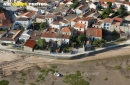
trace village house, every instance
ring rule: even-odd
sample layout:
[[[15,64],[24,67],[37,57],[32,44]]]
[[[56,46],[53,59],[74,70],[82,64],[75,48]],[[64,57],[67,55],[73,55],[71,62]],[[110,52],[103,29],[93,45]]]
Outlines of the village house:
[[[46,22],[45,15],[43,15],[39,14],[36,18],[36,23],[39,23]]]
[[[68,7],[64,4],[65,5],[59,5],[59,6],[54,8],[54,12],[61,12],[62,17],[63,16],[67,15],[67,12],[71,9]]]
[[[55,21],[51,23],[50,26],[50,27],[54,28],[61,29],[61,25],[60,25],[59,21]]]
[[[79,15],[86,12],[89,8],[90,7],[86,4],[82,5],[81,5],[76,8],[75,11],[76,14]]]
[[[1,39],[1,43],[7,43],[12,44],[16,44],[16,43],[19,39],[19,38],[23,32],[22,30],[12,30],[8,32],[6,32],[2,35],[0,41]]]
[[[87,28],[86,33],[86,37],[90,39],[91,41],[95,39],[100,39],[101,41],[102,37],[102,28]]]
[[[111,2],[112,4],[112,8],[113,8],[117,7],[115,1],[116,0],[101,0],[98,2],[100,2],[102,7],[106,8],[108,6],[107,2]]]
[[[86,17],[79,18],[81,17],[77,17],[73,19],[72,19],[71,23],[71,27],[72,27],[76,24],[75,23],[85,24],[85,28],[93,26],[91,25],[96,22],[96,21],[97,20],[92,17],[88,17],[84,18]]]
[[[25,30],[21,35],[19,38],[19,41],[24,42],[26,42],[30,37],[30,33],[31,35],[32,30]]]
[[[47,43],[48,42],[52,40],[55,41],[57,40],[57,36],[60,30],[55,28],[48,28],[44,30],[41,35],[41,39],[45,39]]]
[[[123,1],[123,5],[128,9],[126,10],[130,11],[130,2],[126,1],[124,3]]]
[[[121,29],[120,29],[123,24],[123,18],[120,18],[116,17],[112,19],[114,20],[113,21],[110,28],[110,31],[114,31],[115,30],[119,32]]]
[[[71,25],[70,24],[69,21],[64,18],[58,22],[60,23],[62,27],[67,26]]]
[[[24,51],[30,51],[30,52],[34,51],[34,49],[36,42],[37,41],[29,39],[25,42],[24,47]]]
[[[46,16],[45,14],[46,21],[48,25],[57,20],[57,16],[53,14],[47,14]]]
[[[42,32],[40,31],[36,31],[36,30],[30,33],[30,38],[28,38],[36,41],[40,38],[41,38],[41,36]]]
[[[91,26],[94,27],[99,28],[103,28],[104,24],[103,25],[103,21],[99,21],[95,23]]]
[[[29,29],[28,28],[32,23],[32,22],[35,18],[37,16],[37,12],[36,11],[28,10],[27,12],[23,13],[18,12],[15,14],[16,20],[13,25],[15,30],[16,29],[18,28],[14,26],[16,25],[20,25],[24,27],[25,29]]]
[[[93,8],[94,9],[98,9],[96,8],[100,6],[99,2],[94,2],[90,4],[89,3],[89,8],[92,9]]]
[[[72,27],[68,27],[70,26],[66,27],[62,27],[61,32],[62,34],[67,35],[71,35],[69,36],[74,35],[76,34],[74,33],[78,32]]]
[[[110,28],[112,24],[113,20],[114,19],[109,18],[105,18],[103,21],[103,28],[105,28],[105,29],[110,31]]]
[[[78,31],[83,31],[84,33],[85,29],[85,24],[77,23],[75,23],[74,28],[75,29]]]
[[[8,13],[1,11],[0,12],[0,29],[10,29],[11,25],[10,17],[9,17]]]

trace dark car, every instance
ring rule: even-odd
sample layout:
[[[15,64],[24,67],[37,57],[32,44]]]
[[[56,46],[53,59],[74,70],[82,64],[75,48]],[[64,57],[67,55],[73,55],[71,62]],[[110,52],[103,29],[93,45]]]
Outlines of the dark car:
[[[2,46],[7,46],[9,44],[5,43],[1,43]]]

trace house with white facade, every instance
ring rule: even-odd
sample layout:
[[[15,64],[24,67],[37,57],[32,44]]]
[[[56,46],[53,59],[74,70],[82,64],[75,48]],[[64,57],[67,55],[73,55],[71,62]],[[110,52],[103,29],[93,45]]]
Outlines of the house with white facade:
[[[75,23],[74,28],[75,29],[78,31],[84,31],[85,29],[85,24],[77,23]]]
[[[52,22],[53,22],[57,20],[57,16],[53,14],[47,14],[46,16],[45,14],[46,21],[49,26]]]
[[[13,25],[14,26],[14,30],[15,28],[16,30],[15,25],[20,25],[24,27],[25,29],[29,29],[28,28],[32,23],[32,22],[35,18],[37,16],[37,12],[36,11],[28,10],[28,11],[23,13],[19,12],[15,12],[17,13],[15,15],[16,19]]]
[[[69,21],[64,18],[63,19],[59,21],[62,27],[67,26],[71,25],[70,24]]]
[[[13,25],[14,28],[12,29],[18,29],[18,26],[22,26],[26,29],[28,29],[28,28],[32,23],[33,22],[29,19],[25,17],[19,17],[21,18],[17,18]]]
[[[103,21],[103,25],[104,23],[103,28],[105,28],[106,30],[110,30],[111,24],[112,26],[113,19],[109,18],[105,18]]]
[[[86,4],[82,5],[81,5],[75,9],[75,13],[78,15],[79,15],[86,12],[89,8],[90,7]]]
[[[19,38],[20,41],[26,42],[30,37],[30,35],[32,31],[30,30],[25,30]]]
[[[61,29],[61,23],[60,25],[59,21],[55,21],[53,22],[49,25],[53,28]]]

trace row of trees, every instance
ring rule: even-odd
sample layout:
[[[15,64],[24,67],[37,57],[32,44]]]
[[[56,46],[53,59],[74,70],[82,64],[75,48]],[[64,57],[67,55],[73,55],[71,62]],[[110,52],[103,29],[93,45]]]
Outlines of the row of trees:
[[[112,16],[110,17],[113,17],[117,16],[122,18],[128,15],[129,14],[126,7],[123,5],[120,6],[120,7],[116,12],[112,10],[113,8],[112,7],[112,3],[110,2],[106,3],[108,4],[108,7],[103,10],[101,16],[101,18],[104,18],[102,19],[107,18],[111,16],[109,16],[112,12]]]

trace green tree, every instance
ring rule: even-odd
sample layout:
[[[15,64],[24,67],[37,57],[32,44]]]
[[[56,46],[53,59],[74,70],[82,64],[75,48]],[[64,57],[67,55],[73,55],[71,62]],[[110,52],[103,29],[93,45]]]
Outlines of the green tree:
[[[46,25],[46,23],[44,22],[40,24],[40,29],[39,30],[41,31],[45,29]]]
[[[44,39],[40,39],[40,37],[36,43],[37,46],[39,47],[43,47],[47,45],[46,42],[46,40]]]
[[[81,43],[86,40],[84,39],[86,38],[84,34],[80,34],[77,39],[78,42]]]
[[[77,71],[77,72],[73,74],[69,74],[67,73],[64,78],[63,82],[70,85],[87,85],[91,84],[87,81],[83,79],[82,74],[80,71]]]
[[[111,8],[112,4],[112,2],[107,2],[108,6],[108,8]]]
[[[97,39],[93,41],[92,45],[96,47],[99,47],[101,44],[102,43],[101,40]]]
[[[78,0],[77,0],[71,5],[70,6],[70,7],[75,9],[75,8],[79,6],[79,4]]]
[[[129,15],[129,14],[126,7],[123,5],[121,5],[117,12],[119,17],[123,17],[122,18],[128,15]]]
[[[115,29],[112,33],[112,34],[116,39],[120,38],[120,35]]]
[[[8,85],[10,83],[6,80],[1,80],[0,83],[0,85]]]

